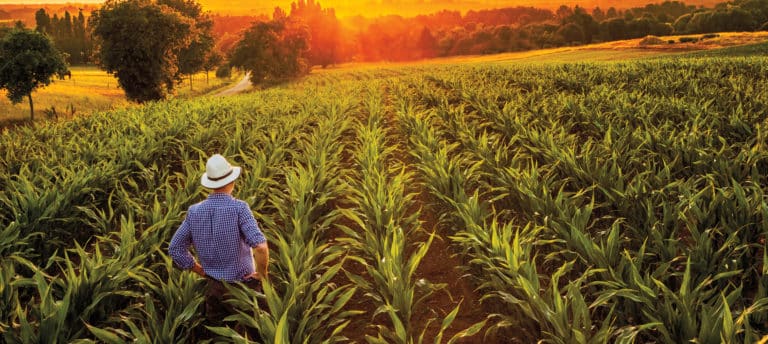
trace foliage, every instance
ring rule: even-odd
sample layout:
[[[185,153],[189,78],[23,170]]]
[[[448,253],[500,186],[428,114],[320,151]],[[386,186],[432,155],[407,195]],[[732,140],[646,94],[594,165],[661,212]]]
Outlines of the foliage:
[[[216,77],[219,78],[230,78],[232,74],[232,67],[228,64],[222,64],[217,68],[216,73]]]
[[[22,101],[24,97],[28,97],[30,108],[30,117],[34,121],[34,111],[31,93],[36,89],[50,84],[54,75],[62,76],[67,70],[62,56],[48,37],[38,32],[24,29],[13,29],[0,40],[0,61],[4,61],[0,67],[0,89],[7,89],[7,96],[14,104]]]
[[[217,69],[216,77],[218,77],[218,67],[222,66],[224,62],[224,57],[218,52],[214,50],[210,50],[206,56],[204,63],[202,67],[206,74],[206,78],[208,77],[208,73],[212,70]],[[230,73],[231,75],[231,70]]]
[[[306,59],[309,66],[319,65],[324,68],[329,65],[337,63],[341,61],[341,23],[337,18],[333,9],[323,9],[318,1],[310,0],[300,0],[297,2],[292,2],[289,18],[294,21],[306,24],[308,33],[307,40],[308,51]],[[276,15],[274,19],[278,19],[280,15]]]
[[[129,100],[139,102],[164,99],[174,88],[175,78],[179,71],[178,60],[178,52],[189,45],[195,36],[194,21],[169,7],[145,0],[130,0],[128,1],[112,1],[105,3],[103,7],[93,13],[89,23],[97,40],[100,65],[110,73],[114,73]]]
[[[267,22],[257,22],[243,34],[242,38],[235,47],[230,60],[231,66],[240,68],[251,73],[250,80],[253,85],[272,84],[307,74],[309,71],[305,56],[308,48],[307,44],[308,34],[304,27],[289,19],[280,19]]]
[[[59,18],[57,14],[50,16],[45,9],[41,8],[35,14],[35,30],[42,33],[47,34],[52,38],[58,49],[66,55],[67,62],[73,64],[83,64],[91,62],[93,50],[93,43],[91,39],[89,30],[86,26],[85,16],[81,8],[76,16],[70,15],[69,11],[65,11],[63,17]]]
[[[214,42],[211,31],[213,23],[209,15],[202,12],[201,4],[193,0],[158,0],[157,4],[167,6],[177,11],[194,22],[195,34],[190,42],[175,52],[178,58],[178,73],[190,76],[204,69],[208,57],[213,47]],[[209,68],[204,70],[211,70]]]

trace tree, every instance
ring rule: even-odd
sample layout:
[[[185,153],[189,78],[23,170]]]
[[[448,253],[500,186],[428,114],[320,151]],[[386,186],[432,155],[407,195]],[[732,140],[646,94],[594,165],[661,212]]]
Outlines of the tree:
[[[606,20],[600,23],[600,32],[603,40],[608,41],[612,41],[617,40],[624,39],[628,37],[628,26],[625,20],[620,17],[610,19]]]
[[[593,10],[591,15],[596,22],[600,22],[607,18],[605,14],[600,8],[601,7],[595,7]]]
[[[178,75],[189,75],[190,89],[192,89],[192,75],[205,69],[206,59],[214,45],[214,40],[211,33],[213,25],[211,17],[207,14],[203,13],[201,5],[194,0],[158,0],[158,4],[169,6],[194,22],[194,35],[191,42],[177,51],[178,61]]]
[[[562,37],[563,41],[568,44],[583,44],[585,41],[585,36],[584,31],[580,25],[573,23],[569,23],[562,26],[558,29],[557,34]]]
[[[0,40],[0,61],[4,61],[0,66],[0,89],[6,89],[8,98],[15,104],[21,102],[25,96],[29,99],[30,117],[34,121],[34,108],[31,93],[39,87],[49,85],[54,75],[63,76],[68,70],[61,54],[54,46],[49,37],[37,31],[22,29],[13,29]]]
[[[569,7],[565,5],[561,5],[557,10],[555,14],[558,20],[564,20],[572,15],[573,15],[573,10]]]
[[[577,41],[579,42],[588,44],[592,42],[593,35],[599,33],[599,25],[583,8],[576,6],[570,15],[562,20],[564,31],[568,33],[569,37],[564,36],[565,40],[569,42],[576,42],[576,40],[571,40],[581,36],[581,39]],[[581,35],[578,35],[576,29],[572,27],[564,28],[570,23],[576,24],[581,31]]]
[[[309,34],[307,38],[309,50],[307,54],[307,59],[310,65],[319,65],[325,68],[329,65],[336,63],[339,59],[337,50],[340,43],[340,37],[341,25],[335,14],[334,9],[323,9],[319,3],[312,0],[300,0],[291,4],[290,19],[297,23],[300,22],[305,23]],[[276,10],[273,16],[273,20],[280,20],[285,17],[285,12]]]
[[[60,20],[55,13],[53,19],[47,14],[45,9],[42,8],[35,12],[35,20],[36,26],[35,30],[49,35],[55,44],[57,49],[63,53],[68,63],[75,64],[81,64],[87,62],[91,55],[92,48],[89,36],[86,28],[85,17],[81,9],[76,17],[70,14],[67,10],[64,15]]]
[[[80,9],[77,17],[73,19],[73,52],[71,53],[73,61],[78,61],[72,63],[84,63],[89,60],[90,55],[89,48],[89,39],[87,33],[84,14]]]
[[[205,61],[203,65],[203,69],[206,73],[206,84],[208,84],[208,73],[215,68],[219,66],[223,63],[223,56],[218,52],[212,49],[207,55]]]
[[[428,27],[424,27],[421,31],[418,42],[418,46],[421,50],[421,58],[432,58],[436,56],[437,52],[437,40],[432,33]]]
[[[159,5],[148,0],[107,1],[102,8],[93,13],[89,23],[93,30],[93,34],[98,44],[101,67],[117,76],[118,82],[125,92],[129,100],[141,102],[164,99],[168,93],[173,91],[178,70],[178,58],[177,53],[191,42],[194,36],[194,21],[167,6]]]
[[[250,72],[250,80],[253,85],[268,84],[278,82],[303,75],[309,71],[305,57],[308,49],[307,41],[308,35],[306,27],[298,25],[286,19],[256,23],[243,34],[243,38],[238,42],[233,51],[230,61],[231,66],[238,67]]]
[[[673,25],[674,27],[675,33],[681,34],[682,33],[687,33],[687,27],[692,17],[692,14],[686,14],[681,16],[675,21]]]
[[[41,8],[35,13],[36,29],[39,32],[46,33],[50,33],[51,29],[51,20],[45,10]]]

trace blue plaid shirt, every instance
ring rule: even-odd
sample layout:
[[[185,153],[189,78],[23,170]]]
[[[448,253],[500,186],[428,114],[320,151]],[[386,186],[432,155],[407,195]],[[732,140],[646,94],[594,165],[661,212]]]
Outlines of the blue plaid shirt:
[[[240,281],[246,276],[251,274],[256,270],[251,248],[266,242],[266,238],[261,231],[247,203],[224,193],[212,193],[206,200],[190,207],[185,219],[172,238],[169,248],[169,253],[175,264],[184,269],[191,269],[194,265],[194,259],[189,250],[190,246],[193,245],[205,273],[215,279],[229,282]]]

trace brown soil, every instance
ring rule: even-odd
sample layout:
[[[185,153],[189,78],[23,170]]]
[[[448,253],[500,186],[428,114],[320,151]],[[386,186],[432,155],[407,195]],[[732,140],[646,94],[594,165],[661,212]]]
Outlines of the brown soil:
[[[435,338],[442,321],[456,306],[460,304],[458,315],[443,335],[443,342],[445,342],[457,333],[485,319],[487,314],[483,309],[478,298],[482,297],[474,291],[475,287],[468,277],[463,276],[462,266],[467,266],[453,252],[446,238],[437,235],[417,270],[415,279],[424,279],[435,284],[446,284],[446,288],[432,294],[415,310],[412,320],[416,331],[421,331],[428,322],[433,319],[426,331],[425,339]],[[365,343],[365,335],[376,336],[376,329],[371,326],[376,305],[359,291],[349,302],[346,309],[364,311],[362,315],[354,317],[342,333],[354,343]],[[368,275],[363,265],[348,259],[344,265],[344,270],[351,274],[360,276],[367,279]],[[421,218],[424,228],[428,230],[437,224],[436,215],[428,211],[421,211]],[[483,330],[475,336],[461,339],[456,343],[487,343],[483,338]],[[340,286],[353,283],[341,272],[333,279],[333,283]],[[410,242],[415,243],[424,242],[430,237],[426,230],[417,234]],[[337,238],[346,236],[341,230],[334,228],[327,233],[329,238]],[[338,223],[350,226],[354,226],[346,218],[341,218]],[[427,208],[425,204],[417,200],[418,205]],[[377,317],[376,322],[382,322],[383,317]]]
[[[354,317],[350,319],[351,321],[342,333],[354,343],[366,343],[365,338],[365,334],[375,336],[375,329],[368,327],[371,323],[371,318],[376,308],[369,298],[364,295],[362,291],[358,290],[355,295],[348,302],[345,309],[363,311],[363,314]],[[346,260],[343,266],[343,270],[350,274],[360,276],[367,279],[367,273],[363,265],[353,260]],[[351,284],[355,283],[348,279],[345,273],[341,272],[332,279],[332,283],[341,286]],[[343,231],[335,227],[329,230],[327,234],[332,242],[336,238],[346,237]],[[338,224],[355,228],[354,223],[344,217],[339,217]]]
[[[433,241],[427,254],[417,270],[417,278],[423,278],[432,283],[443,283],[447,285],[445,289],[435,293],[425,300],[420,309],[414,314],[413,321],[417,324],[425,324],[430,318],[437,318],[430,325],[425,338],[434,338],[438,331],[442,320],[460,303],[460,308],[456,318],[444,334],[443,339],[447,340],[457,333],[470,327],[486,318],[486,314],[483,310],[479,300],[480,295],[474,292],[475,287],[467,277],[463,277],[461,267],[466,265],[457,256],[452,253],[447,241],[441,237],[436,237]],[[458,343],[483,343],[482,331],[476,335],[459,340]]]
[[[451,249],[449,240],[446,235],[439,232],[439,214],[430,205],[434,203],[427,191],[423,189],[419,183],[414,183],[412,190],[420,193],[414,201],[410,213],[418,212],[422,229],[410,235],[408,242],[412,244],[426,242],[433,231],[438,231],[426,255],[417,269],[415,279],[424,279],[434,284],[446,284],[445,288],[435,292],[422,302],[412,315],[413,333],[414,339],[426,327],[424,338],[425,342],[433,342],[438,333],[443,320],[456,306],[460,305],[459,311],[455,319],[444,333],[442,342],[446,342],[456,334],[486,319],[487,313],[483,309],[478,298],[482,296],[475,292],[475,286],[469,277],[465,277],[461,267],[468,266]],[[360,290],[349,302],[346,309],[364,311],[362,315],[353,318],[342,334],[355,343],[366,343],[365,335],[376,336],[377,330],[370,324],[377,323],[389,327],[386,317],[378,316],[374,321],[373,316],[377,306]],[[389,144],[400,146],[393,154],[392,160],[405,160],[408,167],[409,154],[406,150],[408,139],[397,132],[396,119],[390,111],[387,121],[393,135]],[[349,260],[344,263],[344,268],[348,273],[360,276],[369,280],[367,272],[362,264]],[[458,340],[457,343],[489,343],[483,337],[485,328],[476,335]],[[327,232],[330,241],[346,235],[336,227]],[[334,280],[337,285],[353,283],[343,274],[338,274]],[[343,217],[338,222],[351,228],[356,228],[355,224]],[[417,247],[413,244],[409,249],[407,254],[408,258]],[[349,165],[351,157],[345,155],[343,162]],[[336,207],[344,207],[341,203]]]
[[[476,287],[469,276],[465,276],[466,272],[461,268],[468,266],[453,250],[450,244],[450,240],[439,225],[440,219],[438,212],[434,206],[435,202],[426,191],[422,190],[414,201],[415,211],[419,212],[422,230],[410,242],[426,242],[433,231],[437,233],[426,255],[416,271],[416,279],[424,279],[434,284],[446,284],[445,288],[434,293],[422,303],[421,308],[417,310],[413,316],[413,323],[418,324],[426,324],[430,319],[434,319],[428,329],[425,338],[433,338],[437,335],[442,321],[456,306],[460,307],[457,315],[453,322],[443,335],[443,340],[446,341],[456,334],[485,319],[487,315],[479,300],[481,295],[474,291]],[[474,336],[461,339],[457,343],[483,343],[483,330]]]

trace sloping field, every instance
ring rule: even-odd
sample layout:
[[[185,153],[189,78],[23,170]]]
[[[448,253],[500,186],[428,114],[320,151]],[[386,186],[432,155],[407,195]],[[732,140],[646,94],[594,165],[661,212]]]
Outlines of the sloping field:
[[[703,35],[665,36],[657,37],[663,44],[648,44],[642,43],[643,39],[633,39],[578,46],[535,50],[488,55],[460,56],[430,59],[422,61],[379,63],[356,63],[342,64],[334,68],[322,69],[316,69],[313,73],[323,73],[351,69],[355,70],[388,68],[408,66],[416,66],[421,64],[438,65],[503,63],[550,63],[596,61],[622,61],[652,57],[663,57],[679,55],[700,51],[719,51],[723,48],[750,46],[760,46],[768,40],[768,32],[726,32],[714,34],[715,37],[703,38]],[[696,42],[680,43],[681,37],[696,38]]]
[[[32,93],[36,119],[46,119],[50,116],[58,118],[70,118],[74,115],[88,114],[99,111],[123,108],[130,105],[125,96],[124,92],[119,86],[115,77],[95,67],[70,67],[72,76],[63,80],[55,79],[53,83]],[[177,88],[176,97],[187,98],[209,93],[215,90],[221,89],[238,80],[239,74],[230,79],[217,79],[212,71],[207,82],[205,73],[196,74],[193,78],[193,86],[190,90],[188,77]],[[6,96],[4,89],[0,94],[0,127],[4,122],[24,120],[30,117],[29,104],[26,98],[20,104],[12,104]]]
[[[289,85],[245,95],[160,103],[2,132],[0,140],[0,335],[5,343],[56,342],[247,342],[238,335],[256,329],[265,343],[449,343],[451,338],[461,343],[559,343],[628,342],[685,343],[753,342],[768,333],[768,254],[764,243],[768,230],[768,112],[768,57],[731,57],[722,52],[716,57],[682,57],[578,64],[498,63],[431,64],[326,71]],[[175,269],[167,255],[168,242],[188,207],[206,197],[198,179],[208,156],[218,151],[245,169],[234,194],[250,204],[270,241],[272,264],[264,295],[236,293],[233,302],[242,312],[228,319],[229,327],[204,328],[201,291],[206,281]],[[265,298],[269,309],[258,309],[258,298]]]

